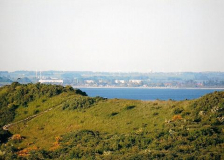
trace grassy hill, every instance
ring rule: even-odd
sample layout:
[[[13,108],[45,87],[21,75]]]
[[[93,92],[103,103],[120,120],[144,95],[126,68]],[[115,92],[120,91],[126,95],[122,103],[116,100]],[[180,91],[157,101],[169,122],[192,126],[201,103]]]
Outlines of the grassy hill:
[[[117,99],[107,99],[100,97],[89,98],[85,93],[80,90],[76,90],[69,86],[65,87],[55,85],[33,84],[22,85],[18,83],[14,83],[11,85],[0,88],[0,138],[1,142],[0,155],[0,159],[106,159],[224,159],[224,131],[223,127],[224,117],[224,92],[216,92],[204,96],[196,100],[174,101],[170,100],[166,101],[157,100],[153,101],[148,101]],[[5,124],[12,124],[5,130],[1,129]]]

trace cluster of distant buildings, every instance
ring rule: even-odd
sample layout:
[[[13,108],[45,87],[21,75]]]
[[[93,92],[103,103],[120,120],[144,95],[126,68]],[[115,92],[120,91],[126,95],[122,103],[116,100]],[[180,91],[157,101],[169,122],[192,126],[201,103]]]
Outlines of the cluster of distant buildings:
[[[127,82],[132,83],[138,84],[142,83],[142,80],[127,80],[129,81],[121,80],[115,80],[116,85],[117,84],[122,83],[123,84]]]
[[[73,85],[73,86],[92,87],[161,87],[172,88],[172,87],[176,88],[193,87],[191,88],[197,87],[202,88],[204,85],[204,83],[200,81],[181,81],[163,82],[159,82],[151,81],[150,79],[146,80],[133,79],[129,80],[117,79],[109,81],[103,80],[95,80],[87,79],[89,80],[77,81]]]
[[[79,82],[73,85],[75,85],[87,87],[117,87],[121,86],[124,87],[124,86],[126,87],[134,85],[138,85],[138,86],[142,84],[143,82],[143,80],[123,80],[121,79],[109,80],[110,81],[106,80],[98,79],[100,80],[95,80],[87,79],[89,80],[85,80],[81,82]]]
[[[103,87],[102,83],[108,83],[103,80],[94,80],[88,79],[90,80],[85,80],[79,83],[79,82],[76,78],[76,83],[75,85],[86,87],[91,86],[89,87],[93,86],[91,87],[96,87],[98,86]],[[109,86],[113,87],[118,86],[123,84],[124,85],[130,86],[131,85],[141,85],[143,82],[143,80],[134,80],[136,79],[130,80],[119,80],[115,79],[112,84],[114,85],[103,85],[108,87]],[[59,84],[63,85],[64,81],[62,79],[52,78],[47,78],[49,79],[44,78],[43,80],[42,78],[38,80],[39,83],[52,84]]]
[[[16,81],[23,84],[32,83],[40,83],[51,84],[70,85],[76,87],[155,87],[178,88],[224,88],[224,72],[187,72],[177,73],[173,72],[169,73],[158,72],[142,73],[137,72],[127,73],[100,72],[82,71],[45,71],[41,72],[29,71],[18,71],[12,72],[4,71],[0,71],[0,86],[6,85]]]
[[[127,80],[121,79],[103,80],[105,79],[79,79],[75,78],[72,80],[68,81],[68,79],[64,81],[63,79],[53,78],[48,78],[42,77],[42,78],[38,80],[38,82],[48,84],[54,84],[67,85],[71,85],[75,87],[77,86],[78,87],[157,87],[176,88],[201,88],[206,87],[204,82],[202,81],[195,81],[191,80],[185,81],[181,81],[161,82],[151,81],[149,78],[148,80],[132,79]]]
[[[139,84],[143,81],[141,80],[127,80],[129,81],[123,80],[115,80],[113,81],[117,84],[123,84],[128,83],[126,82]],[[96,83],[96,81],[92,80],[86,80],[84,81],[87,85],[88,84]],[[102,83],[104,81],[102,80],[98,80],[99,83]]]
[[[61,79],[54,78],[50,77],[52,78],[47,78],[47,79],[44,77],[42,77],[41,72],[40,70],[39,75],[39,77],[37,72],[36,70],[36,79],[37,79],[39,83],[54,84],[61,84],[62,85],[63,84],[63,80]]]
[[[37,82],[44,83],[57,84],[55,83],[63,84],[63,80],[57,79],[41,79]]]

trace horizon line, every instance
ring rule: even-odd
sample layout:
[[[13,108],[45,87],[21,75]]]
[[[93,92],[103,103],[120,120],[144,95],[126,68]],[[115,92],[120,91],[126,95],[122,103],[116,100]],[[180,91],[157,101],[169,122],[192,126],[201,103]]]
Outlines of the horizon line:
[[[85,71],[77,70],[18,70],[10,71],[4,70],[0,70],[0,72],[6,72],[10,73],[15,72],[47,72],[51,71],[56,72],[85,72],[102,73],[210,73],[208,72],[213,73],[211,72],[215,73],[219,72],[220,73],[224,72],[224,71],[150,71],[146,72],[140,71],[93,71],[83,70]]]

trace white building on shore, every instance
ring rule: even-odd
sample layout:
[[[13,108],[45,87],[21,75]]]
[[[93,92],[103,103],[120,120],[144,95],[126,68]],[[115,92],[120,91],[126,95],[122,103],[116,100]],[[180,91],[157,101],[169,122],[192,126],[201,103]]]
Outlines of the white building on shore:
[[[129,83],[131,83],[139,84],[143,81],[141,80],[129,80]]]
[[[63,84],[63,80],[57,79],[40,79],[39,82],[41,83],[45,83],[56,84],[60,83],[58,84]]]
[[[125,82],[125,80],[115,80],[115,83],[120,83],[124,84]]]

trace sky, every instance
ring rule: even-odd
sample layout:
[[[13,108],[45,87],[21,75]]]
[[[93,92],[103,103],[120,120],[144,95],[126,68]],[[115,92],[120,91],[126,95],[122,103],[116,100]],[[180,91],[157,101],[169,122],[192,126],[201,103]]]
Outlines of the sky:
[[[73,71],[120,72],[185,72],[224,71],[224,0],[0,0],[0,71],[33,70],[43,71],[48,70]]]

